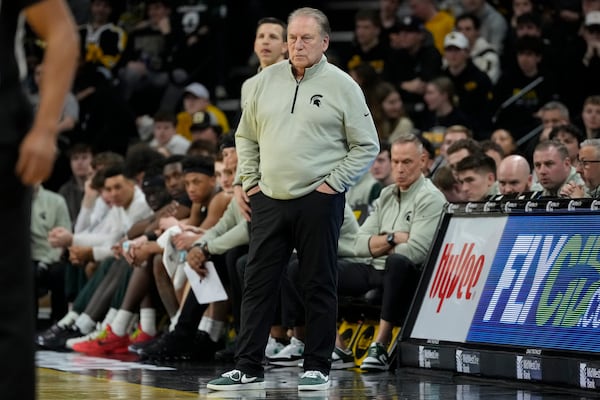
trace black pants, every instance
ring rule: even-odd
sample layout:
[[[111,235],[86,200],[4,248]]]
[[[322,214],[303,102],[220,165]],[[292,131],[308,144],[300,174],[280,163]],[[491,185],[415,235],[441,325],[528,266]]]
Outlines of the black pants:
[[[401,325],[405,318],[417,288],[420,276],[418,268],[407,258],[398,254],[387,256],[385,270],[376,270],[371,265],[360,263],[354,263],[344,260],[338,260],[338,294],[342,296],[361,296],[373,289],[382,289],[381,318],[396,325]],[[283,319],[294,326],[302,326],[304,322],[302,315],[304,308],[301,298],[300,282],[301,276],[297,261],[293,259],[288,265],[287,274],[282,295]]]
[[[328,375],[330,368],[330,357],[335,345],[337,310],[337,246],[342,222],[345,198],[343,194],[329,195],[315,191],[301,198],[290,200],[273,200],[260,192],[250,197],[252,212],[250,241],[241,312],[241,323],[236,352],[236,368],[252,376],[263,376],[262,360],[274,314],[283,271],[295,248],[298,255],[303,297],[306,308],[306,333],[304,357],[304,370],[317,370]]]
[[[68,310],[68,305],[65,292],[65,263],[59,262],[49,265],[44,268],[40,267],[38,262],[33,261],[33,268],[35,276],[34,307],[34,316],[38,316],[38,299],[45,294],[46,291],[50,291],[51,313],[51,318],[52,324],[56,322],[66,314]]]
[[[35,399],[34,346],[34,279],[30,256],[30,221],[32,196],[30,188],[24,187],[15,175],[15,166],[18,153],[18,146],[0,145],[0,184],[2,191],[0,198],[0,216],[4,229],[0,229],[0,242],[2,246],[0,253],[0,398],[4,399]]]
[[[231,303],[234,327],[235,331],[239,332],[239,324],[242,289],[242,281],[239,276],[237,269],[237,263],[239,259],[247,253],[248,246],[244,245],[245,246],[239,246],[231,249],[225,253],[225,262],[229,278],[229,295]]]
[[[247,253],[237,259],[236,266],[237,277],[239,280],[240,289],[239,296],[238,312],[237,317],[238,319],[235,325],[236,333],[239,333],[239,323],[241,312],[241,307],[243,288],[245,279],[244,278],[247,261]],[[287,324],[282,315],[282,302],[278,300],[272,322],[271,326],[278,326],[282,325],[288,328],[295,326],[292,324]],[[276,298],[281,298],[281,291],[286,290],[286,280],[282,277],[281,287],[278,294],[274,294]],[[297,259],[295,254],[291,257],[297,261]],[[232,295],[232,297],[232,303],[234,300]],[[235,312],[234,317],[235,319]]]
[[[296,327],[305,325],[305,308],[303,303],[303,299],[301,285],[301,272],[299,268],[299,262],[297,257],[293,255],[285,270],[282,282],[281,295],[281,316],[284,327]],[[354,289],[349,290],[341,272],[348,269],[373,270],[369,265],[353,263],[342,259],[337,259],[338,275],[338,295],[360,296],[373,287],[377,287],[373,279],[365,282],[365,277],[356,280]],[[381,285],[381,278],[377,281]],[[382,270],[380,275],[383,276]],[[373,275],[374,279],[377,276]]]
[[[403,323],[408,311],[417,288],[420,276],[420,272],[417,266],[404,256],[399,254],[393,254],[387,257],[384,270],[375,270],[371,265],[347,263],[340,264],[339,281],[339,293],[343,295],[359,296],[374,288],[383,288],[382,302],[381,318],[398,326]]]
[[[194,293],[190,290],[185,300],[175,328],[175,334],[187,340],[193,340],[195,334],[198,329],[198,326],[209,304],[199,304]],[[228,284],[229,280],[225,263],[225,257],[221,255],[215,255],[212,258],[217,273],[224,286]]]

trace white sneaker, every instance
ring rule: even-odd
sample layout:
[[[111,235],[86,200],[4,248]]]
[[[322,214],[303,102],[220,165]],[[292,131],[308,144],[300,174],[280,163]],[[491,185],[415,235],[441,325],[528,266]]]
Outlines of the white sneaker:
[[[269,336],[268,342],[265,349],[265,356],[267,359],[273,357],[274,357],[282,351],[286,346],[283,344],[279,342],[274,338],[271,336]]]
[[[355,367],[354,355],[351,350],[343,350],[336,346],[332,352],[331,361],[331,370],[337,370]]]
[[[268,363],[272,365],[283,366],[297,366],[299,361],[303,358],[303,354],[305,346],[303,342],[294,337],[292,337],[289,345],[286,346],[278,353],[275,356],[267,358]]]
[[[84,336],[68,339],[65,344],[65,347],[73,351],[73,345],[77,343],[85,342],[90,340],[94,340],[98,338],[103,335],[106,335],[106,329],[101,327],[98,323],[97,329]]]

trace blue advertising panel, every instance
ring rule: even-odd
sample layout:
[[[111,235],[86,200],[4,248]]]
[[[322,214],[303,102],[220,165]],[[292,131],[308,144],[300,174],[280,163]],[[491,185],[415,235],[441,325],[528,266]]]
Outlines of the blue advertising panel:
[[[551,349],[600,353],[600,215],[513,215],[509,216],[467,336],[467,342],[509,345]]]

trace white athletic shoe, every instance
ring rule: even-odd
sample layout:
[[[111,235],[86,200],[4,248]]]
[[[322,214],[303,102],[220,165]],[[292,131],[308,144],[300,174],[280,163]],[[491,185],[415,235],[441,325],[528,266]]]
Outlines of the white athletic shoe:
[[[272,357],[268,357],[267,360],[270,365],[283,366],[297,366],[299,361],[303,358],[303,354],[305,345],[302,341],[294,337],[292,337],[289,345],[285,346],[279,353]]]
[[[100,324],[98,324],[97,329],[84,336],[68,339],[65,344],[65,347],[68,349],[73,350],[73,344],[79,343],[91,340],[95,340],[104,335],[106,335],[106,329],[100,327]]]
[[[265,356],[267,359],[273,357],[274,357],[282,351],[286,346],[283,344],[279,342],[274,338],[271,336],[269,336],[268,342],[265,349]]]

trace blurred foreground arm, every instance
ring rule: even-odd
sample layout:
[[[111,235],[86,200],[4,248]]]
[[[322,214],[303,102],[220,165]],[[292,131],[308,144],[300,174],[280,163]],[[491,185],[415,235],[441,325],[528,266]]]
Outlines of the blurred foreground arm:
[[[58,134],[58,125],[64,104],[66,95],[70,89],[76,68],[79,49],[79,38],[74,21],[66,5],[64,0],[44,0],[27,7],[24,11],[27,21],[34,31],[47,44],[43,61],[45,73],[42,75],[40,104],[31,129],[25,137],[20,147],[20,153],[16,168],[16,172],[24,184],[33,184],[43,182],[50,174],[54,163],[56,150],[56,138]]]

